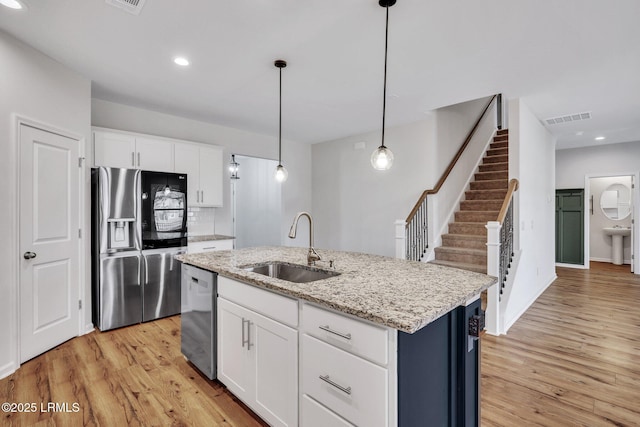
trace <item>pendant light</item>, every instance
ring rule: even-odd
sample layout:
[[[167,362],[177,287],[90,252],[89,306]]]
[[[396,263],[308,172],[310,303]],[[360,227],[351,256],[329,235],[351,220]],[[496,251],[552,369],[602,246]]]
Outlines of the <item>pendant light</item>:
[[[236,162],[235,158],[235,154],[231,154],[231,161],[229,164],[229,168],[230,174],[231,172],[230,179],[231,179],[235,180],[240,179],[238,172],[239,168],[239,163]]]
[[[277,60],[273,63],[279,70],[279,134],[278,138],[279,144],[279,154],[278,165],[275,172],[275,179],[279,182],[283,182],[287,180],[288,175],[287,171],[282,164],[281,156],[282,152],[282,68],[286,67],[287,65],[286,61],[282,60]]]
[[[381,144],[372,154],[371,159],[371,163],[374,169],[379,170],[387,170],[391,168],[394,157],[390,149],[386,147],[384,142],[385,132],[386,99],[387,62],[388,38],[389,8],[395,4],[397,0],[379,0],[379,5],[386,9],[385,45],[384,66],[383,104],[382,125],[382,133]]]

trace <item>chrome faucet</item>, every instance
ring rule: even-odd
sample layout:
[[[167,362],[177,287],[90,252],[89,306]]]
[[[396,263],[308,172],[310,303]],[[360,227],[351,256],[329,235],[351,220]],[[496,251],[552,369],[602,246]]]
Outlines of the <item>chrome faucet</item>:
[[[295,238],[296,234],[298,221],[301,216],[306,216],[309,221],[309,246],[307,258],[307,262],[309,266],[313,265],[316,261],[320,261],[321,258],[314,248],[313,229],[313,222],[312,218],[310,214],[306,212],[299,212],[295,217],[289,233],[289,238]]]

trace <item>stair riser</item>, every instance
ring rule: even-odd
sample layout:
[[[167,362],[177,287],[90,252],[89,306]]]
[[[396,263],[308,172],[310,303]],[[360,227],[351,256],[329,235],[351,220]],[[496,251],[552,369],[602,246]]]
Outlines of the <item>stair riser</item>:
[[[508,155],[508,148],[499,148],[495,149],[488,149],[486,155],[491,157],[496,156]]]
[[[485,228],[485,224],[481,223],[477,224],[450,223],[447,231],[451,234],[463,234],[481,236],[487,236],[487,229]]]
[[[494,163],[508,163],[508,155],[497,155],[495,156],[485,156],[483,159],[483,164]]]
[[[502,141],[498,142],[494,142],[490,144],[489,148],[491,149],[495,149],[508,148],[508,141]]]
[[[498,200],[465,200],[460,203],[460,210],[463,211],[467,210],[476,211],[499,211],[502,206],[502,201]]]
[[[482,255],[470,254],[456,253],[452,253],[444,251],[440,251],[436,247],[436,259],[441,260],[457,262],[480,265],[486,265],[487,261],[486,254]]]
[[[475,174],[474,176],[476,181],[493,180],[503,179],[506,180],[508,179],[508,171],[493,171],[489,172],[480,172]]]
[[[496,134],[496,136],[494,136],[494,140],[495,142],[499,141],[503,141],[508,139],[508,134]]]
[[[506,135],[508,135],[508,129],[501,129],[497,131],[497,136]]]
[[[508,171],[508,163],[490,163],[486,164],[483,164],[479,165],[479,170],[480,172],[501,171]]]
[[[444,246],[449,247],[464,248],[469,249],[486,250],[486,243],[485,239],[479,240],[460,239],[452,237],[443,237],[442,241]]]
[[[470,183],[470,190],[481,190],[504,189],[508,189],[508,182],[505,178],[504,180],[486,181],[475,181]]]
[[[487,212],[465,211],[460,211],[455,213],[455,222],[481,222],[485,223],[488,221],[496,221],[498,214],[498,212],[492,211]]]
[[[496,189],[498,190],[480,191],[469,191],[465,192],[465,200],[504,200],[506,195],[507,191],[503,189]]]

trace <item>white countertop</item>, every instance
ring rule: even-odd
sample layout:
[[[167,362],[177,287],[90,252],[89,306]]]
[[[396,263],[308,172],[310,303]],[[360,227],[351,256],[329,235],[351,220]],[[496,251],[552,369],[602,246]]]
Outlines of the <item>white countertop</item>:
[[[413,333],[456,307],[464,304],[497,282],[497,278],[483,274],[438,265],[367,254],[316,249],[324,261],[335,260],[335,269],[330,269],[327,262],[318,263],[317,268],[336,271],[342,274],[330,278],[307,283],[294,283],[247,271],[241,268],[248,265],[277,261],[306,266],[307,248],[279,247],[259,247],[242,249],[181,255],[176,258],[182,262],[251,284],[315,303],[408,333]]]

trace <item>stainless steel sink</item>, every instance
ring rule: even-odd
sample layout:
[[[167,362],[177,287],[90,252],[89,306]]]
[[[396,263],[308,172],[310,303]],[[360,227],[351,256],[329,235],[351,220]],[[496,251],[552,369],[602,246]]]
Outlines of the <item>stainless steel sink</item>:
[[[333,271],[323,270],[300,265],[277,262],[270,262],[242,267],[244,270],[283,280],[298,283],[305,283],[325,279],[339,275],[340,273]]]

